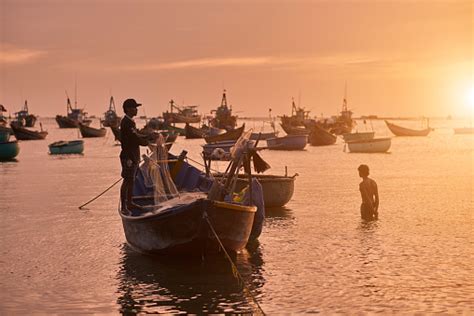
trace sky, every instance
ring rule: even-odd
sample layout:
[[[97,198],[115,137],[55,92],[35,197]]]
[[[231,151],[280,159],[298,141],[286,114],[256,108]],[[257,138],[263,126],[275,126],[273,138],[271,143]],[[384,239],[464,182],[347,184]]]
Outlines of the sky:
[[[106,111],[111,93],[119,106],[126,98],[133,97],[144,105],[138,115],[156,116],[167,109],[169,100],[173,99],[179,104],[199,104],[201,113],[208,113],[220,104],[223,88],[227,91],[228,101],[239,116],[266,116],[270,107],[275,115],[289,114],[292,100],[310,110],[312,115],[330,116],[340,111],[344,94],[356,116],[372,114],[383,116],[474,116],[473,1],[401,0],[302,1],[262,0],[191,1],[57,0],[0,0],[0,102],[11,112],[18,111],[26,98],[31,112],[46,117],[66,112],[66,91],[73,100],[77,88],[77,104],[96,116]]]

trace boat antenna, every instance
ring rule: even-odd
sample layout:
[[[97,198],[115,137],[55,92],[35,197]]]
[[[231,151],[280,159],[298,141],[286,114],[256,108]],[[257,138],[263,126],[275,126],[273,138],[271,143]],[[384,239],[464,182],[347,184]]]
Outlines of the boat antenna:
[[[298,107],[302,106],[301,105],[301,90],[299,90],[298,95]]]
[[[75,109],[77,109],[77,72],[75,75],[75,90],[74,99]]]
[[[347,111],[347,81],[345,81],[344,97],[343,102],[343,110],[344,112]]]

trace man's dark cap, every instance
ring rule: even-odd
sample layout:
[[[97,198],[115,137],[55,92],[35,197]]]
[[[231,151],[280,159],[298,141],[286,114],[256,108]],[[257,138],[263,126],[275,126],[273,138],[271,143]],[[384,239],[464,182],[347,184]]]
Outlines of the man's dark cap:
[[[128,99],[124,101],[123,105],[123,109],[137,107],[141,106],[143,104],[137,103],[135,99]]]

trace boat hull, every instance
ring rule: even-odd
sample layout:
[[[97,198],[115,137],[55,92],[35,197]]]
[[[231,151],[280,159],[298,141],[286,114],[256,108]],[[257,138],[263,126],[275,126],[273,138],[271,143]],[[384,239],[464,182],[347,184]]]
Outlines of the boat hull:
[[[454,128],[454,134],[474,134],[474,128],[471,128],[468,127],[464,128]]]
[[[374,138],[374,136],[375,132],[356,132],[354,133],[348,133],[342,134],[344,141],[349,142],[347,141],[352,141],[369,140]]]
[[[245,126],[245,124],[240,127],[236,129],[228,131],[226,133],[213,136],[209,136],[205,137],[206,144],[207,143],[211,143],[225,141],[233,141],[238,139],[242,134],[244,130]]]
[[[266,140],[267,146],[270,150],[303,150],[306,146],[308,142],[308,135],[287,135],[283,137],[271,138]]]
[[[53,143],[49,145],[50,154],[54,155],[73,154],[82,154],[84,150],[84,142],[81,140],[77,140],[75,141],[71,141],[67,142],[61,141]]]
[[[0,143],[0,160],[11,160],[15,158],[19,153],[20,149],[17,141],[11,141],[9,142],[4,142]]]
[[[179,114],[177,113],[164,112],[163,114],[163,118],[165,122],[170,123],[199,123],[201,120],[201,116],[199,115],[188,116]]]
[[[426,136],[430,133],[432,129],[428,127],[428,128],[421,130],[416,130],[410,129],[396,125],[385,120],[385,122],[387,126],[392,133],[397,136]]]
[[[45,139],[48,134],[48,132],[44,131],[32,131],[25,128],[21,127],[16,123],[12,122],[11,124],[11,128],[17,140],[40,140]]]
[[[57,115],[55,119],[58,124],[59,128],[78,128],[80,123],[81,123],[88,126],[91,122],[91,120],[83,120],[81,121],[72,119],[65,116]]]
[[[373,139],[347,142],[347,145],[351,153],[382,153],[386,152],[390,149],[391,145],[391,138],[379,138],[377,139]]]
[[[290,177],[286,176],[266,175],[254,175],[262,186],[264,202],[265,208],[281,207],[287,204],[291,199],[294,193],[294,186],[296,175]],[[248,180],[245,175],[239,175],[236,184],[235,190],[240,191],[245,188],[249,184]],[[215,177],[219,177],[218,175]]]
[[[226,250],[236,252],[244,248],[249,239],[255,214],[256,207],[241,206],[222,202],[213,202],[200,198],[191,203],[185,204],[178,207],[148,216],[128,216],[120,212],[125,235],[128,244],[135,250],[142,253],[153,254],[194,255],[216,253],[221,249],[206,220],[206,216]]]
[[[310,145],[315,146],[326,146],[335,144],[337,140],[337,136],[327,131],[321,127],[316,124],[314,124],[309,127],[310,131],[310,133],[308,138]]]
[[[278,133],[276,132],[268,132],[266,133],[252,133],[250,137],[250,140],[266,140],[272,138],[276,138]]]
[[[103,137],[105,136],[107,131],[105,128],[101,128],[99,129],[87,126],[81,123],[79,123],[79,127],[82,137],[87,138]]]
[[[197,139],[204,138],[206,131],[200,128],[197,128],[192,126],[188,124],[186,124],[185,129],[185,138],[188,139]]]

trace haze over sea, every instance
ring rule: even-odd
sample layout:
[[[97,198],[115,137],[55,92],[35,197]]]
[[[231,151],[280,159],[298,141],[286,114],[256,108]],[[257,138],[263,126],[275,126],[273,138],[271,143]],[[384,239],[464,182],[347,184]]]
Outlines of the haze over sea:
[[[394,137],[389,154],[347,154],[340,139],[335,146],[309,147],[303,152],[264,151],[261,156],[273,167],[266,173],[283,175],[287,165],[289,174],[298,173],[293,199],[283,208],[267,210],[265,226],[259,242],[233,258],[246,283],[264,311],[269,314],[318,312],[327,313],[377,312],[390,313],[474,313],[474,220],[473,215],[474,135],[454,135],[452,128],[464,126],[465,122],[458,120],[432,120],[430,125],[436,129],[427,137]],[[256,311],[249,296],[244,294],[224,257],[218,256],[195,261],[148,257],[135,253],[126,246],[121,220],[118,214],[118,186],[83,210],[77,208],[120,178],[119,150],[109,130],[106,139],[85,139],[85,152],[83,156],[55,157],[47,154],[47,144],[57,140],[78,139],[77,129],[59,129],[53,119],[43,119],[43,127],[49,131],[47,140],[22,142],[17,162],[0,163],[1,213],[0,258],[0,314],[45,313],[68,314],[72,313],[163,312],[211,313]],[[380,220],[368,223],[360,220],[357,166],[362,163],[368,164],[379,186],[380,200]],[[171,151],[176,154],[186,148],[189,157],[198,160],[202,140],[189,140],[179,137]],[[372,121],[377,136],[391,135],[383,121]],[[419,122],[402,121],[401,125],[419,127]],[[259,128],[261,123],[248,121],[246,126]],[[222,163],[214,166],[223,171],[226,165]]]

